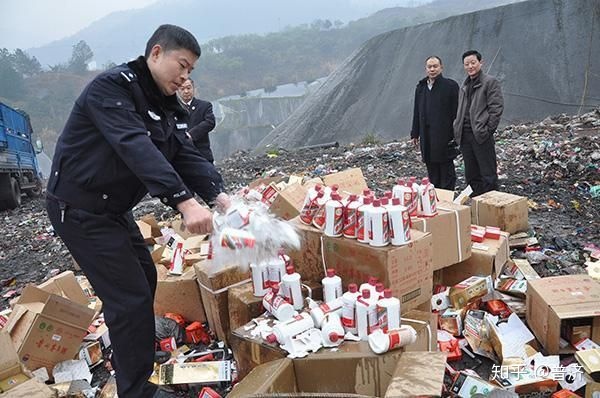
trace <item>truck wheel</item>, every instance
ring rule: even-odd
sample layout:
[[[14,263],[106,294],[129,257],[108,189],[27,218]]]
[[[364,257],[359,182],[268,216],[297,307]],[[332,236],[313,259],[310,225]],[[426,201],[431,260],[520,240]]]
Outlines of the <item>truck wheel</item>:
[[[40,197],[42,192],[42,188],[40,185],[36,185],[36,187],[34,188],[28,189],[24,192],[26,193],[28,197],[32,198],[36,198]]]
[[[0,197],[3,199],[0,203],[0,209],[13,209],[17,207],[21,206],[21,188],[18,181],[14,178],[9,177],[11,176],[7,176],[0,179],[0,182],[4,182],[0,188]]]

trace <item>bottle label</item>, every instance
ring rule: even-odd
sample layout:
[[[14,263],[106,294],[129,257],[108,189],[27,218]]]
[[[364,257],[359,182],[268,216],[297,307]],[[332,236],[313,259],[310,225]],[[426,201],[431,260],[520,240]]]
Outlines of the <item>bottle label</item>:
[[[395,330],[397,331],[392,331],[388,333],[389,343],[389,350],[391,350],[401,345],[401,340],[399,331]]]
[[[343,304],[342,312],[342,316],[341,320],[343,326],[349,328],[353,328],[356,326],[355,307],[355,303],[351,303],[347,302]]]
[[[365,215],[364,211],[358,209],[357,214],[357,222],[356,231],[357,239],[360,240],[365,240],[364,215]]]
[[[355,209],[346,208],[344,220],[344,232],[343,230],[344,235],[351,237],[355,237],[356,235],[357,214],[357,210]]]
[[[386,307],[377,306],[377,315],[379,327],[385,332],[387,332],[388,326],[388,312]]]

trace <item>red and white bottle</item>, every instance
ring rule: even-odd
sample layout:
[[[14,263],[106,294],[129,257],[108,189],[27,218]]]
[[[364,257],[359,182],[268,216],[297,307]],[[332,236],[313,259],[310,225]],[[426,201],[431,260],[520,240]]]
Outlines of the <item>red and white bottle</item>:
[[[358,209],[362,204],[358,199],[357,195],[351,194],[348,199],[347,203],[345,204],[344,219],[344,223],[343,236],[347,238],[357,238],[357,227]]]
[[[299,273],[295,272],[294,266],[290,265],[286,267],[286,274],[282,276],[282,288],[283,295],[292,305],[295,310],[301,310],[304,306],[302,293],[301,288],[301,277]]]
[[[330,196],[331,192],[331,188],[325,187],[323,190],[323,195],[318,197],[316,201],[317,207],[318,207],[313,217],[312,221],[312,225],[320,229],[324,229],[326,219],[325,208],[326,203],[332,198]]]
[[[287,265],[284,257],[278,255],[278,256],[268,261],[267,264],[269,279],[271,285],[281,283],[281,278],[286,272],[286,267]]]
[[[348,285],[348,291],[342,295],[342,300],[343,304],[342,315],[341,320],[345,330],[346,331],[356,335],[357,334],[356,319],[356,301],[360,294],[357,285],[353,283]]]
[[[357,208],[357,240],[362,243],[369,243],[369,232],[370,222],[368,218],[367,212],[372,206],[372,197],[367,197],[363,199],[363,205]]]
[[[338,237],[342,236],[343,232],[344,222],[344,204],[342,203],[341,196],[336,192],[332,192],[331,196],[331,200],[325,204],[325,218],[324,235],[332,237]]]
[[[328,303],[324,303],[314,307],[310,309],[310,314],[314,321],[315,327],[320,328],[324,320],[326,315],[330,313],[336,313],[340,315],[342,311],[343,303],[341,297]]]
[[[400,198],[393,198],[391,207],[388,207],[388,212],[391,244],[395,246],[400,246],[408,243],[411,239],[410,231],[411,221],[408,209],[404,206],[400,205]]]
[[[437,213],[437,197],[434,185],[430,181],[428,177],[423,177],[419,192],[420,198],[420,215],[427,217],[434,217]]]
[[[345,333],[341,322],[340,317],[337,313],[328,313],[325,317],[321,326],[321,333],[324,347],[332,347],[339,346],[343,342]]]
[[[389,236],[389,227],[388,214],[386,209],[382,207],[379,199],[374,200],[371,208],[367,209],[366,217],[369,221],[370,227],[368,228],[369,238],[369,245],[376,247],[382,247],[388,245],[390,241]]]
[[[378,330],[368,336],[368,340],[371,350],[377,354],[381,354],[416,342],[417,338],[417,331],[411,326],[405,325],[400,328],[395,330],[389,330],[388,333]]]
[[[253,292],[254,296],[259,297],[263,297],[269,290],[270,282],[269,278],[269,274],[266,262],[262,261],[258,263],[251,263],[250,266],[252,277],[253,288]]]
[[[285,321],[290,319],[295,315],[295,311],[292,305],[288,303],[286,299],[279,294],[279,284],[274,284],[269,291],[263,298],[262,303],[265,310],[272,314],[276,318],[280,321]]]
[[[385,333],[389,330],[398,329],[400,326],[400,301],[398,298],[392,297],[392,293],[391,289],[384,289],[384,297],[377,302],[377,313],[379,326]]]
[[[334,268],[328,268],[326,276],[322,279],[323,293],[323,298],[326,303],[330,302],[342,296],[342,281],[340,277],[336,275]]]
[[[396,185],[393,186],[392,193],[393,193],[392,197],[395,198],[402,198],[404,194],[405,187],[406,185],[404,179],[400,178],[396,180]]]
[[[384,296],[384,292],[385,288],[383,283],[379,282],[377,283],[376,284],[375,289],[376,291],[374,297],[375,298],[378,300],[382,299]]]
[[[361,284],[359,288],[359,293],[363,291],[365,289],[369,289],[371,293],[372,296],[375,296],[376,292],[376,286],[380,279],[374,276],[369,276],[368,281]]]
[[[383,197],[389,199],[390,201],[393,197],[393,191],[385,191]]]
[[[178,241],[174,250],[172,258],[170,264],[169,270],[169,274],[176,275],[180,275],[183,273],[184,263],[185,252],[183,248],[183,243]]]
[[[300,221],[307,225],[311,225],[314,217],[319,208],[319,199],[323,198],[324,194],[320,185],[317,185],[313,191],[309,191],[305,199],[302,209],[300,213]]]
[[[369,197],[373,196],[373,194],[371,190],[367,188],[368,189],[363,189],[362,195],[359,197],[359,201],[361,201],[361,203],[364,203],[364,199],[368,198]]]
[[[276,342],[282,345],[290,343],[293,337],[301,333],[314,327],[314,323],[311,317],[308,313],[303,312],[284,322],[281,322],[275,325],[272,330],[272,334],[267,336],[267,341],[271,344]]]
[[[358,335],[361,340],[366,341],[369,335],[378,329],[377,310],[376,306],[377,300],[371,297],[371,291],[368,289],[364,289],[361,293],[356,302],[356,311]]]

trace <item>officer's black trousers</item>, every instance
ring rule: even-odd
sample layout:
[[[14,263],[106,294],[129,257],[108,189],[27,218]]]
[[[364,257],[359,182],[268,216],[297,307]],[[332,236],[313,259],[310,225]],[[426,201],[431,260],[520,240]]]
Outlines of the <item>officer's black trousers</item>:
[[[105,320],[109,330],[113,351],[112,361],[116,372],[118,395],[122,398],[146,398],[154,396],[155,387],[146,382],[153,371],[155,331],[153,308],[153,299],[156,286],[156,270],[148,250],[130,212],[121,215],[107,214],[96,214],[67,206],[62,219],[59,204],[55,199],[47,199],[47,209],[52,225],[86,275],[98,296],[102,300]]]
[[[480,144],[474,138],[472,131],[465,129],[462,135],[460,147],[464,162],[466,183],[473,189],[472,197],[477,196],[489,191],[496,190],[498,186],[497,165],[494,136],[490,136],[484,143]]]
[[[452,160],[445,162],[426,162],[426,165],[430,182],[437,188],[454,191],[456,182],[456,176],[454,164]]]

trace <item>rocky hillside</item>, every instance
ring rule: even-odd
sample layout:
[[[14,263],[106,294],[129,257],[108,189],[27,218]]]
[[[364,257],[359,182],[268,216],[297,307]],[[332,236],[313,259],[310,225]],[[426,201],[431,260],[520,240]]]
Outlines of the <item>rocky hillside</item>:
[[[462,82],[464,78],[460,56],[466,49],[477,48],[484,56],[484,70],[498,77],[502,84],[505,100],[504,125],[521,120],[529,120],[563,112],[571,113],[588,110],[600,103],[600,80],[594,77],[600,75],[600,64],[594,61],[600,58],[600,2],[593,0],[549,1],[544,0],[532,0],[448,18],[444,20],[401,29],[382,34],[368,41],[331,75],[316,93],[311,96],[281,125],[273,131],[259,144],[260,149],[268,144],[286,148],[335,141],[343,143],[359,142],[368,134],[387,140],[408,136],[411,124],[414,88],[417,81],[424,76],[424,59],[431,54],[439,55],[444,61],[446,76]]]

